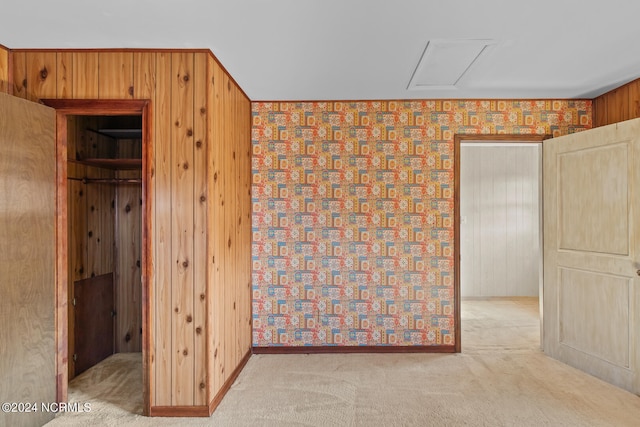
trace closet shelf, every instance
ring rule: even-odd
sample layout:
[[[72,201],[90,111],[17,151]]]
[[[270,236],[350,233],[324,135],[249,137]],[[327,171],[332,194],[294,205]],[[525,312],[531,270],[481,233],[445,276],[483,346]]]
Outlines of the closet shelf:
[[[107,137],[119,140],[122,139],[142,139],[142,129],[95,129],[87,128],[87,130]]]
[[[78,160],[69,159],[68,161],[73,163],[109,169],[118,170],[140,170],[142,167],[142,159],[117,159],[95,158],[90,158],[86,159]]]
[[[97,183],[102,184],[114,184],[118,185],[125,184],[142,184],[142,178],[90,178],[86,177],[82,178],[69,177],[66,179],[70,180],[77,181],[81,182],[85,184]]]

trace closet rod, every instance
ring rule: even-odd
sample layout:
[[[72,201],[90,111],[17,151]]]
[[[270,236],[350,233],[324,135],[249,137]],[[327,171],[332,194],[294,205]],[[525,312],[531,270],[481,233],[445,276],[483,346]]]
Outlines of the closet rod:
[[[86,184],[93,183],[118,184],[141,184],[143,179],[137,178],[80,178],[68,177],[69,181],[70,180],[80,181]]]

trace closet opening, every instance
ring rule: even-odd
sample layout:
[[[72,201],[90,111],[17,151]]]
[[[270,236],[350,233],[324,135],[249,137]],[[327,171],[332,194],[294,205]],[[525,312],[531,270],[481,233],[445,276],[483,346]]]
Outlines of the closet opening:
[[[82,388],[82,377],[72,381],[87,370],[109,368],[99,374],[113,378],[114,388],[124,386],[116,382],[126,378],[127,385],[143,396],[143,408],[126,408],[147,415],[149,411],[149,314],[148,299],[150,276],[150,206],[149,193],[150,171],[150,144],[147,101],[112,101],[44,100],[45,104],[57,110],[57,274],[56,295],[57,395],[59,402],[67,402],[70,383]],[[133,376],[117,371],[119,366],[143,365]]]
[[[72,304],[69,308],[69,381],[114,353],[142,353],[141,287],[141,217],[142,193],[141,182],[141,151],[142,133],[140,116],[83,116],[69,115],[67,119],[68,167],[69,298]]]

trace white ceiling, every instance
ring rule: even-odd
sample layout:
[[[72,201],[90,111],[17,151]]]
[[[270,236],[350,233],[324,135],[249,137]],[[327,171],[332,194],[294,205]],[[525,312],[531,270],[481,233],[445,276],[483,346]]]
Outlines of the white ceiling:
[[[271,0],[3,0],[0,9],[0,44],[12,48],[210,48],[252,100],[336,100],[470,98],[591,98],[640,76],[640,0]],[[454,86],[407,88],[429,40],[487,39],[495,41]]]

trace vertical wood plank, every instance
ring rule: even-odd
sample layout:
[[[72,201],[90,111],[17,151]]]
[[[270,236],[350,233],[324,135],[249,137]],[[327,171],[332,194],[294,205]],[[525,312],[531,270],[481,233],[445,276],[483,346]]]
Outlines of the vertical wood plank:
[[[154,52],[143,51],[133,53],[133,84],[134,92],[133,97],[137,99],[152,99],[156,88],[156,81],[155,77],[156,73],[156,53]]]
[[[218,189],[217,199],[218,211],[218,220],[217,233],[219,258],[218,263],[219,275],[217,300],[220,325],[218,360],[221,385],[226,381],[227,376],[232,370],[228,355],[227,345],[229,333],[229,326],[227,322],[228,312],[226,299],[228,292],[226,284],[227,254],[227,227],[226,183],[228,179],[225,171],[227,146],[226,129],[230,125],[226,118],[227,110],[226,101],[228,97],[223,69],[216,64],[215,74],[216,100],[215,112],[216,116],[215,130],[217,139],[216,144],[218,155],[218,165],[216,169],[218,176],[216,181],[214,174],[214,186],[217,181]]]
[[[235,172],[234,171],[236,185],[235,192],[235,198],[234,209],[235,207],[236,243],[234,257],[234,262],[236,266],[235,275],[236,293],[234,303],[236,321],[235,356],[235,361],[234,365],[237,366],[242,358],[243,338],[242,330],[244,313],[243,309],[244,303],[242,299],[244,284],[243,258],[245,254],[242,254],[243,244],[242,221],[243,223],[243,207],[241,203],[243,188],[242,166],[243,152],[243,124],[241,119],[243,110],[240,91],[236,85],[232,84],[234,99],[234,124],[235,132],[233,156]]]
[[[630,85],[625,85],[620,88],[620,97],[618,101],[619,109],[621,110],[620,117],[620,121],[625,121],[630,118],[629,103],[629,95]]]
[[[229,268],[234,261],[235,249],[235,212],[234,208],[235,202],[235,169],[233,164],[234,124],[233,94],[231,88],[231,81],[225,73],[223,80],[224,102],[224,119],[228,124],[224,130],[224,154],[222,167],[225,180],[223,189],[225,200],[225,224],[223,229],[226,237],[225,258],[225,274],[223,282],[225,289],[225,333],[223,344],[225,355],[225,380],[230,375],[235,365],[235,336],[236,332],[235,315],[235,284],[234,269]]]
[[[96,156],[97,142],[95,133],[86,132],[87,127],[96,127],[96,120],[89,122],[89,118],[76,116],[72,120],[67,119],[69,128],[67,138],[72,144],[68,146],[67,153],[69,159],[82,159]],[[74,170],[78,171],[79,175],[71,175],[75,177],[82,178],[87,176],[87,167],[83,165],[75,165],[71,164],[69,174]],[[70,126],[73,121],[73,127]],[[72,132],[72,136],[68,135]]]
[[[172,368],[173,362],[172,339],[172,322],[173,318],[171,282],[175,263],[172,258],[171,184],[172,178],[171,136],[172,128],[171,108],[172,54],[167,52],[159,52],[156,56],[156,73],[155,114],[154,168],[155,212],[153,221],[155,249],[154,259],[155,299],[154,358],[152,368],[155,387],[153,405],[158,406],[170,406],[172,399]]]
[[[141,335],[142,321],[141,307],[142,309],[141,256],[141,239],[142,197],[140,185],[118,185],[115,189],[116,196],[115,233],[117,256],[115,261],[116,305],[116,352],[142,352],[142,339]],[[140,178],[140,171],[117,171],[117,178]],[[120,141],[130,146],[134,141]]]
[[[241,94],[243,108],[239,120],[242,131],[241,140],[241,145],[243,149],[241,157],[242,164],[241,179],[244,184],[240,195],[239,202],[243,209],[243,220],[242,224],[243,238],[242,248],[239,261],[243,267],[242,270],[244,274],[241,283],[243,291],[240,296],[239,301],[243,308],[242,339],[241,358],[250,351],[252,339],[251,328],[252,289],[251,282],[252,278],[251,265],[251,211],[252,207],[251,196],[251,104],[249,99]]]
[[[108,184],[92,184],[86,186],[87,198],[88,251],[87,262],[89,266],[88,277],[96,276],[115,272],[115,187]],[[93,158],[106,157],[111,157],[114,147],[112,139],[88,130],[101,128],[105,119],[91,116],[85,116],[80,124],[78,132],[82,134],[86,145],[85,149],[88,156]],[[90,178],[103,178],[107,179],[115,177],[115,171],[107,169],[94,167],[87,167],[86,175]]]
[[[605,94],[596,98],[593,103],[594,109],[594,127],[604,126],[604,125],[608,124],[607,121],[608,114],[607,111],[607,95]]]
[[[532,146],[520,150],[520,156],[522,160],[522,167],[519,171],[521,175],[524,189],[522,193],[525,198],[521,207],[525,218],[518,232],[520,236],[520,246],[523,252],[521,258],[522,269],[516,272],[521,272],[523,280],[518,280],[519,284],[518,295],[535,296],[539,294],[538,281],[540,276],[539,265],[542,248],[540,248],[540,228],[539,213],[540,201],[538,159],[541,155],[537,147]]]
[[[506,173],[506,166],[508,159],[506,150],[499,150],[496,154],[496,167],[494,170],[494,189],[496,192],[496,203],[494,213],[498,232],[495,246],[496,250],[495,254],[499,260],[505,260],[507,255],[506,246],[509,237],[506,228],[506,222],[507,214],[504,208],[507,204],[506,197],[506,181],[504,177]],[[503,295],[508,295],[508,286],[506,278],[506,267],[503,262],[494,263],[495,269],[495,278],[499,285],[499,291]]]
[[[114,220],[112,204],[114,197],[114,189],[112,186],[103,184],[93,184],[86,187],[88,208],[87,220],[88,236],[88,243],[87,247],[88,253],[89,275],[91,277],[112,272],[114,268],[113,262],[114,258],[113,250],[114,248]],[[95,172],[100,175],[102,171]]]
[[[640,117],[640,79],[638,79],[628,84],[629,88],[629,119],[637,118]]]
[[[516,209],[508,209],[508,212],[515,214],[516,220],[511,229],[515,231],[514,235],[510,236],[510,240],[513,242],[514,246],[507,251],[514,254],[515,258],[509,266],[509,270],[515,273],[522,272],[526,261],[524,258],[531,255],[524,250],[522,240],[527,238],[519,234],[525,222],[527,213],[524,209],[531,200],[531,193],[525,194],[527,186],[523,179],[517,179],[518,171],[526,170],[527,163],[522,155],[514,157],[513,163],[516,167],[508,169],[507,182],[514,182],[515,184],[517,193],[512,205]],[[511,277],[512,283],[517,289],[518,281],[518,276],[517,274]],[[510,149],[517,154],[518,149],[513,147]],[[511,295],[517,295],[516,293]]]
[[[207,381],[207,324],[206,320],[207,312],[207,229],[208,195],[207,148],[208,142],[206,133],[207,125],[207,55],[203,53],[196,53],[194,60],[194,109],[193,138],[195,142],[193,167],[194,175],[194,193],[193,197],[194,215],[194,285],[193,316],[195,329],[194,346],[195,373],[194,390],[194,405],[208,405],[206,385]]]
[[[245,253],[243,253],[245,246],[244,234],[245,218],[245,210],[244,201],[245,187],[244,172],[245,146],[244,148],[245,127],[243,121],[244,108],[243,97],[238,87],[234,85],[236,94],[236,121],[237,133],[236,154],[237,186],[236,197],[237,209],[236,213],[237,219],[237,238],[238,244],[236,248],[237,276],[237,293],[236,297],[237,313],[237,351],[238,362],[242,359],[244,346],[244,333],[245,299],[244,300],[245,288]]]
[[[194,202],[193,198],[194,184],[193,164],[194,160],[193,117],[194,96],[193,81],[194,53],[174,53],[172,57],[172,92],[171,115],[173,125],[171,138],[172,142],[173,173],[171,185],[172,201],[172,252],[175,268],[172,273],[172,304],[174,311],[172,326],[173,343],[172,348],[174,352],[172,371],[173,394],[172,405],[192,405],[194,400],[194,352],[193,293],[194,289],[193,256]]]
[[[88,277],[114,272],[114,206],[115,190],[113,186],[106,184],[94,184],[86,186],[87,198],[87,251]],[[85,148],[87,157],[100,157],[106,155],[111,147],[111,140],[88,130],[100,128],[100,121],[97,117],[85,116],[78,124],[78,139]],[[111,178],[115,176],[113,171],[88,166],[86,175],[91,178]]]
[[[17,97],[23,98],[27,98],[27,77],[26,54],[23,50],[22,52],[13,52],[12,57],[13,67],[13,95]]]
[[[209,355],[209,384],[211,397],[215,396],[222,387],[224,380],[224,352],[221,345],[224,331],[224,290],[222,285],[224,270],[224,233],[219,232],[224,229],[224,201],[222,191],[223,175],[220,168],[223,143],[224,121],[221,117],[223,113],[223,93],[222,89],[223,81],[222,70],[212,56],[209,56],[207,81],[208,85],[208,104],[210,108],[210,114],[207,127],[211,143],[208,148],[208,167],[210,171],[210,182],[208,190],[210,205],[208,231],[209,295],[208,315],[210,319],[211,333]]]
[[[72,92],[75,99],[97,99],[99,94],[99,54],[96,52],[73,52],[72,75],[73,75]]]
[[[628,109],[629,105],[629,93],[628,86],[625,85],[610,92],[607,98],[607,121],[609,124],[627,120],[629,113]]]
[[[134,94],[133,77],[133,52],[99,52],[99,73],[100,73],[98,94],[100,99],[132,99]]]
[[[9,49],[5,48],[4,46],[0,45],[0,93],[10,93],[10,80],[9,59],[10,53]]]
[[[488,234],[487,232],[493,224],[493,210],[492,208],[495,204],[493,186],[492,180],[485,178],[481,184],[480,190],[481,194],[486,194],[486,203],[488,207],[482,214],[480,219],[481,241],[481,252],[486,255],[493,253],[492,234]],[[491,264],[487,265],[482,265],[480,275],[481,280],[480,287],[480,291],[484,292],[487,283],[494,283],[493,272],[491,268]],[[491,157],[486,154],[486,152],[482,152],[481,155],[482,160],[481,164],[489,164]]]
[[[609,124],[614,123],[619,121],[619,117],[620,113],[619,109],[617,108],[618,96],[618,92],[615,88],[614,90],[608,93],[606,97],[607,109],[606,123]]]
[[[57,79],[56,75],[57,63],[56,53],[52,51],[48,51],[38,52],[30,51],[26,53],[26,62],[27,84],[28,89],[27,94],[27,98],[34,101],[47,98],[55,98],[57,91]]]
[[[73,98],[73,53],[69,52],[57,52],[57,58],[56,77],[57,81],[56,88],[56,98],[63,99]]]
[[[520,180],[512,178],[517,176],[518,169],[524,166],[522,156],[518,156],[518,147],[506,147],[505,178],[506,193],[505,202],[505,214],[506,218],[505,227],[506,240],[505,263],[505,273],[506,291],[507,295],[512,296],[517,295],[518,284],[517,267],[521,262],[520,255],[519,234],[511,230],[518,230],[518,213],[522,211],[520,199],[520,193],[517,188]]]

